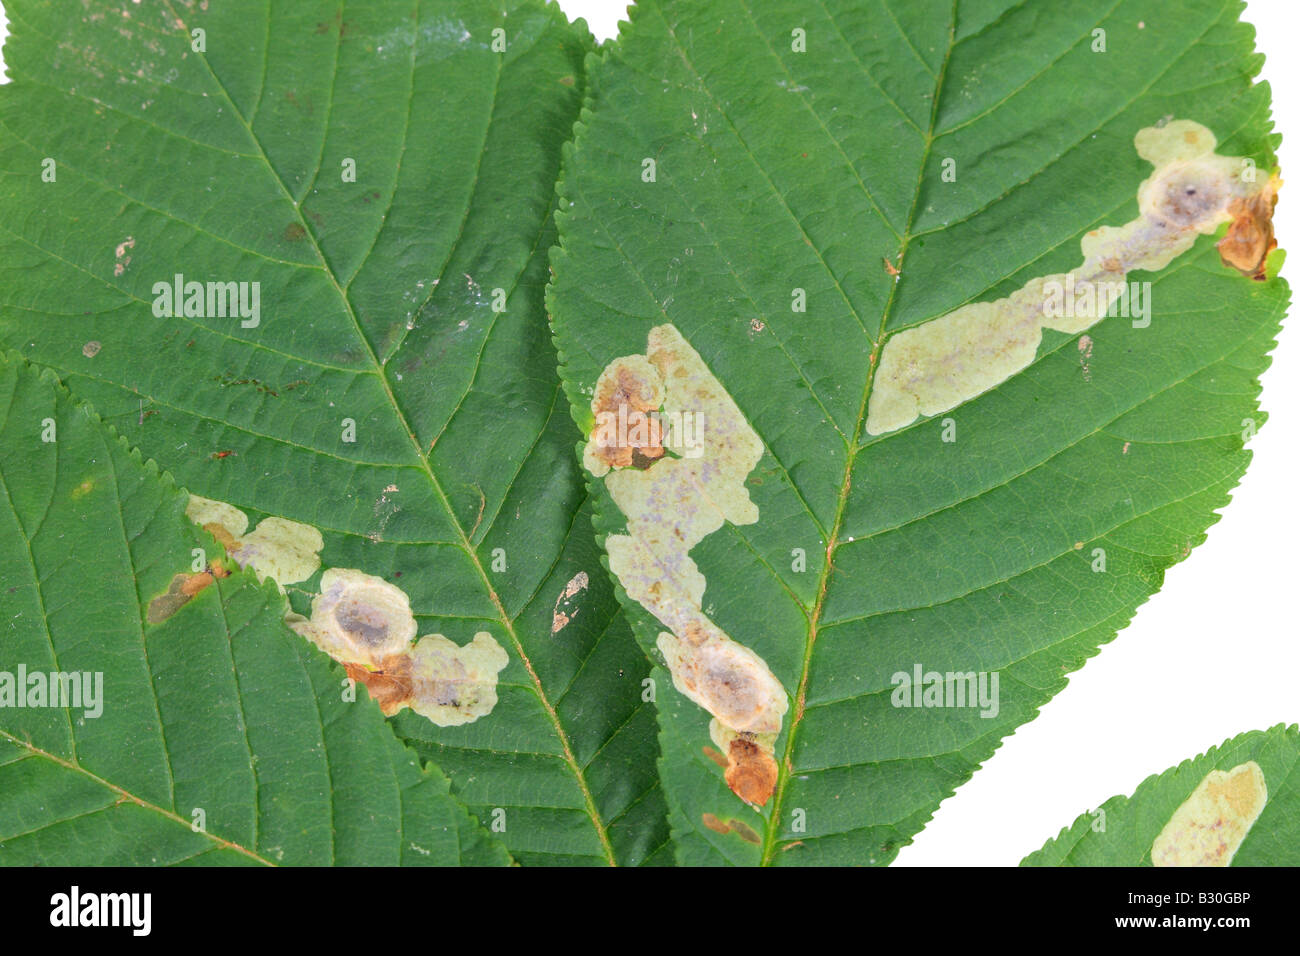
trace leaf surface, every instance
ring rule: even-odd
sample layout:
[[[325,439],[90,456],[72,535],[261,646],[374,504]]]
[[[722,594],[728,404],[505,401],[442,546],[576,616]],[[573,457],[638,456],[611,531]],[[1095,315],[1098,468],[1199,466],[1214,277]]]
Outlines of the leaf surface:
[[[398,741],[367,698],[345,700],[343,671],[284,627],[284,598],[245,571],[212,583],[159,623],[148,622],[142,608],[191,565],[193,547],[213,554],[216,545],[185,517],[186,496],[55,383],[14,356],[0,366],[0,576],[6,586],[0,706],[0,863],[8,865],[291,865],[502,865],[510,858],[450,794],[448,780]],[[50,674],[66,675],[66,698],[55,700],[59,686]]]
[[[969,304],[1006,300],[1034,279],[1078,269],[1090,232],[1143,219],[1136,193],[1153,168],[1135,149],[1137,133],[1183,117],[1213,131],[1220,155],[1252,160],[1263,182],[1274,163],[1266,87],[1249,82],[1259,63],[1236,2],[1194,0],[1178,3],[849,2],[645,1],[592,71],[589,97],[562,175],[560,235],[549,299],[567,392],[583,434],[595,435],[594,389],[612,359],[646,354],[650,331],[670,324],[695,351],[761,440],[761,458],[743,480],[758,520],[722,522],[689,553],[707,583],[698,612],[764,661],[786,692],[774,791],[757,816],[725,784],[706,711],[674,690],[667,670],[656,668],[664,783],[680,863],[886,864],[1016,726],[1031,718],[1160,585],[1165,570],[1198,545],[1250,459],[1243,442],[1261,422],[1257,383],[1289,296],[1274,255],[1259,283],[1222,264],[1208,233],[1162,268],[1131,268],[1126,279],[1146,283],[1149,325],[1122,313],[1072,333],[1046,328],[1022,368],[938,411],[878,429],[868,421],[890,345]],[[931,674],[999,678],[991,706],[895,706],[895,691],[920,668],[922,686]],[[607,542],[632,527],[602,478],[588,472],[598,496],[596,531]],[[955,353],[956,379],[970,379],[1002,357],[976,333]],[[707,507],[709,492],[656,499],[649,521],[670,524]],[[666,624],[625,592],[620,592],[642,646],[654,654]]]
[[[92,0],[82,5],[12,2],[6,59],[14,81],[0,92],[1,340],[50,370],[190,491],[262,516],[302,521],[322,531],[324,568],[357,568],[407,591],[422,634],[441,633],[461,647],[486,630],[509,655],[494,713],[459,727],[439,727],[408,711],[393,719],[396,731],[446,772],[457,795],[501,834],[519,862],[643,862],[664,845],[668,833],[654,775],[653,716],[639,685],[648,668],[598,567],[583,490],[569,451],[576,436],[559,391],[542,303],[560,145],[568,136],[584,89],[583,59],[592,42],[553,7],[531,2],[376,0],[247,5],[149,0],[124,6]],[[179,275],[186,281],[258,283],[258,321],[205,306],[200,314],[158,315],[159,290]],[[568,625],[552,634],[556,602],[580,572],[591,582],[571,603]],[[316,577],[290,590],[294,607],[305,614]],[[56,182],[40,178],[46,157],[55,161]]]

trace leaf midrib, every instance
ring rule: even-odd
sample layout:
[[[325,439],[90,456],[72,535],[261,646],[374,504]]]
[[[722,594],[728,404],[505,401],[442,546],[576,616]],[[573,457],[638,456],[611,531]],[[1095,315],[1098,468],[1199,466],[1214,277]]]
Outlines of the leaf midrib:
[[[192,832],[200,833],[217,847],[231,849],[267,866],[278,866],[275,862],[238,843],[224,839],[203,829],[195,830],[191,823],[174,812],[142,798],[73,762],[64,759],[0,728],[0,737],[27,751],[29,755],[44,759],[64,769],[75,773],[118,795],[118,802],[127,801],[179,825]],[[46,825],[51,826],[65,821],[61,819]],[[98,807],[97,812],[112,807]]]
[[[850,444],[836,510],[827,544],[826,555],[806,636],[804,657],[786,744],[780,760],[778,778],[760,857],[760,866],[771,865],[781,829],[781,811],[788,784],[793,775],[792,759],[794,743],[805,709],[812,654],[825,601],[835,553],[847,506],[856,454],[866,420],[868,404],[899,283],[895,281],[885,304],[855,425],[855,434]],[[941,91],[955,45],[958,0],[952,0],[948,40],[943,60],[936,75],[924,152],[918,167],[917,180],[897,260],[903,262],[910,244],[925,173],[933,146]]]
[[[533,682],[535,691],[550,721],[563,750],[564,759],[578,786],[603,854],[609,865],[617,865],[613,849],[582,769],[578,763],[568,736],[532,662],[525,651],[501,599],[489,578],[416,436],[415,431],[396,398],[383,365],[360,324],[348,294],[326,258],[314,232],[291,193],[271,162],[261,142],[213,69],[205,54],[201,53],[197,57],[236,118],[243,127],[276,186],[289,202],[300,225],[345,310],[372,367],[369,371],[377,378],[398,421],[409,438],[419,466],[427,478],[460,540],[456,543],[466,554],[479,576],[484,590],[497,611],[499,622],[506,632]],[[185,30],[184,22],[170,0],[164,0],[174,19]]]

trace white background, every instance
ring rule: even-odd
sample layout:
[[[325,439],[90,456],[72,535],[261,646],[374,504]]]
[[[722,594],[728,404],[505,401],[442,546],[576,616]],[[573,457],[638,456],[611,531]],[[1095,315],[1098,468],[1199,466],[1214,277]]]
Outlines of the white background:
[[[1262,404],[1271,419],[1250,444],[1255,460],[1205,544],[1168,573],[1163,590],[1139,610],[1133,623],[1084,667],[1035,719],[1006,739],[985,768],[940,807],[931,823],[898,857],[898,865],[1014,864],[1079,815],[1117,793],[1130,793],[1144,779],[1245,730],[1300,721],[1300,653],[1293,592],[1297,587],[1295,548],[1300,539],[1300,511],[1295,494],[1300,442],[1300,336],[1290,327],[1281,333],[1270,370],[1264,375]],[[1280,148],[1280,169],[1296,171],[1294,190],[1300,189],[1300,71],[1293,45],[1300,37],[1300,4],[1292,0],[1249,0],[1243,17],[1258,29],[1257,46],[1267,57],[1261,78],[1272,86],[1275,127],[1290,137]],[[616,0],[558,0],[570,18],[583,17],[599,40],[615,36],[626,5]],[[1281,246],[1300,249],[1300,197],[1283,188],[1274,221]],[[1158,16],[1147,19],[1146,29],[1160,29]]]

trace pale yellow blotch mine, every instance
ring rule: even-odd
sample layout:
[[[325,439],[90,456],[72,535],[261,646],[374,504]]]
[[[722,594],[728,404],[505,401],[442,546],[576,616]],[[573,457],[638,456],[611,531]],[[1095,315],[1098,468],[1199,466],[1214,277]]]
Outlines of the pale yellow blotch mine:
[[[733,731],[760,734],[778,733],[788,704],[784,691],[761,657],[749,648],[731,639],[709,621],[708,628],[692,629],[684,638],[664,631],[659,634],[657,643],[679,691],[712,714],[725,727]]]
[[[1263,772],[1257,763],[1250,761],[1227,771],[1212,770],[1172,816],[1153,843],[1151,853],[1152,865],[1164,867],[1227,867],[1267,803],[1268,795]]]
[[[417,627],[406,593],[391,583],[358,570],[330,568],[321,576],[321,593],[313,600],[311,619],[291,614],[288,625],[345,667],[350,677],[365,684],[386,715],[408,707],[442,727],[470,723],[491,712],[497,703],[497,675],[509,661],[505,651],[488,632],[478,632],[470,643],[462,648],[440,634],[426,635],[414,643]]]
[[[1134,138],[1138,154],[1156,168],[1137,190],[1139,217],[1119,227],[1104,226],[1085,235],[1081,242],[1084,263],[1070,273],[1037,277],[1008,297],[993,302],[971,303],[925,324],[899,332],[886,342],[872,388],[865,430],[873,436],[904,427],[920,416],[937,415],[996,386],[1034,361],[1044,327],[1075,335],[1104,318],[1131,270],[1158,271],[1192,248],[1198,236],[1211,233],[1234,218],[1229,206],[1277,188],[1278,180],[1256,172],[1243,158],[1216,155],[1216,136],[1200,123],[1177,119],[1164,125],[1141,129]],[[1063,308],[1048,308],[1051,301],[1072,295],[1073,302]],[[1258,182],[1246,179],[1247,169]]]
[[[315,527],[278,517],[267,517],[260,522],[253,532],[238,539],[236,547],[229,550],[229,555],[243,567],[252,567],[260,580],[268,576],[281,585],[303,581],[311,577],[320,566],[319,552],[323,546],[322,536]]]
[[[270,576],[283,591],[284,585],[300,582],[312,576],[320,566],[319,552],[324,545],[320,531],[311,526],[279,517],[264,518],[251,533],[246,534],[249,522],[247,514],[227,503],[191,494],[186,509],[187,518],[211,533],[241,567],[252,568],[260,581]]]
[[[470,723],[492,712],[497,702],[497,675],[508,663],[507,653],[488,632],[478,632],[470,643],[461,648],[440,634],[422,637],[412,653],[412,673],[413,691],[409,707],[440,726],[454,726]]]
[[[418,630],[406,593],[383,579],[357,570],[330,568],[321,577],[321,593],[313,599],[311,620],[294,627],[337,661],[374,667],[392,655],[408,652]]]
[[[606,542],[610,568],[628,594],[668,628],[657,640],[678,690],[714,716],[723,728],[763,750],[767,761],[789,703],[783,687],[760,656],[719,629],[701,610],[707,581],[689,554],[692,548],[724,523],[751,524],[758,520],[758,509],[751,500],[744,481],[763,455],[763,444],[721,384],[672,324],[651,329],[645,357],[622,357],[611,362],[601,380],[618,371],[621,391],[644,403],[662,395],[662,416],[669,421],[695,420],[699,442],[687,441],[688,429],[669,429],[664,436],[668,454],[643,467],[613,467],[593,454],[594,436],[588,444],[583,461],[595,476],[604,476],[606,488],[627,520],[627,534],[611,535]],[[740,794],[751,802],[764,803],[772,791],[759,787]],[[598,387],[592,412],[610,407]]]

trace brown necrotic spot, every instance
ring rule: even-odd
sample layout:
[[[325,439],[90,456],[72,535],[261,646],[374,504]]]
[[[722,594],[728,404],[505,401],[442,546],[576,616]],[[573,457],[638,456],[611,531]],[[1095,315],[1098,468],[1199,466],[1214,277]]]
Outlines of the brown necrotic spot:
[[[764,805],[773,794],[778,776],[778,767],[770,747],[764,748],[746,735],[741,735],[731,741],[728,751],[729,763],[724,776],[730,789],[748,803],[758,806]]]
[[[701,815],[701,822],[708,828],[720,834],[734,833],[746,842],[757,845],[762,843],[759,835],[754,829],[743,822],[735,819],[723,820],[711,813],[706,812]]]
[[[403,654],[386,657],[373,669],[357,663],[344,663],[345,671],[353,680],[366,686],[371,698],[375,700],[385,714],[395,713],[408,703],[412,694],[412,685],[409,656]]]
[[[1267,278],[1266,264],[1269,253],[1277,247],[1272,220],[1280,180],[1273,176],[1266,188],[1255,196],[1233,200],[1228,209],[1233,219],[1225,236],[1217,244],[1222,262],[1257,281],[1262,281]]]
[[[612,361],[597,380],[591,405],[596,424],[587,448],[588,467],[603,473],[611,468],[644,467],[664,456],[662,427],[657,412],[663,403],[664,387],[659,371],[643,356],[626,356]]]

